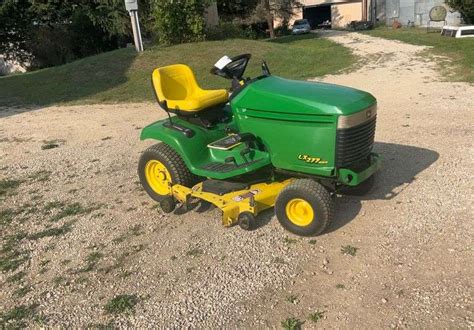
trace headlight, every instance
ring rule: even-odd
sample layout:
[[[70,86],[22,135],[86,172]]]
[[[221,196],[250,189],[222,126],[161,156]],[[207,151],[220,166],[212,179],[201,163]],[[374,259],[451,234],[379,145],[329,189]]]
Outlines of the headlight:
[[[338,120],[337,128],[340,129],[348,128],[356,126],[365,122],[375,117],[377,112],[377,105],[374,105],[364,110],[354,114],[346,116],[340,116]]]

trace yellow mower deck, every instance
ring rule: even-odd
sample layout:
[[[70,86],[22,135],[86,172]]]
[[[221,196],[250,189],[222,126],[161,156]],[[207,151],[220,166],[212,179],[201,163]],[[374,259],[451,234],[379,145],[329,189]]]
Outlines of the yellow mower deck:
[[[174,198],[185,205],[191,198],[198,198],[210,202],[223,211],[223,215],[222,222],[224,226],[230,226],[237,223],[239,215],[244,212],[250,212],[255,216],[263,210],[273,207],[276,199],[280,191],[294,179],[288,179],[281,182],[277,181],[269,183],[260,183],[251,185],[249,189],[241,190],[220,195],[202,191],[202,182],[190,188],[177,184],[171,186],[171,191]]]

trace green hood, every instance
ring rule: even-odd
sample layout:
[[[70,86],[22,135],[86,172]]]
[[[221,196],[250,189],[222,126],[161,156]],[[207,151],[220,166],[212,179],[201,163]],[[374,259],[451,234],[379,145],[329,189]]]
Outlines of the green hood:
[[[362,110],[376,103],[376,99],[369,93],[359,90],[333,84],[314,82],[291,80],[273,76],[270,76],[251,83],[240,92],[232,101],[233,106],[243,109],[288,113],[293,113],[313,115],[317,114],[326,115],[348,115]]]

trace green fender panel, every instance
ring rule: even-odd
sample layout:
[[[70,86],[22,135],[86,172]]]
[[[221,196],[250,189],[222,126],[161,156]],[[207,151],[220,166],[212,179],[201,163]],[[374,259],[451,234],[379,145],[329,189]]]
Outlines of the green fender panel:
[[[219,129],[207,130],[204,135],[204,129],[194,126],[192,126],[185,122],[174,117],[172,122],[191,129],[196,133],[190,138],[186,137],[183,133],[177,131],[163,126],[163,124],[169,120],[167,119],[155,122],[142,129],[140,140],[150,139],[159,140],[167,144],[175,150],[182,157],[190,171],[194,173],[199,172],[199,165],[205,163],[208,158],[207,144],[225,136],[225,132]]]
[[[189,170],[196,175],[218,179],[225,179],[254,171],[262,167],[270,164],[270,159],[267,153],[259,151],[255,151],[251,154],[253,158],[261,161],[242,166],[237,169],[227,172],[216,172],[202,168],[207,164],[214,162],[224,163],[225,158],[232,156],[235,158],[238,164],[243,164],[245,161],[240,154],[243,145],[237,147],[229,151],[220,152],[212,151],[207,146],[208,144],[224,137],[227,135],[225,131],[226,126],[223,124],[218,124],[215,128],[207,129],[194,125],[175,117],[172,118],[173,122],[193,130],[194,134],[191,138],[176,130],[163,126],[169,119],[158,121],[149,125],[142,129],[140,140],[150,139],[162,141],[170,146],[181,156]]]

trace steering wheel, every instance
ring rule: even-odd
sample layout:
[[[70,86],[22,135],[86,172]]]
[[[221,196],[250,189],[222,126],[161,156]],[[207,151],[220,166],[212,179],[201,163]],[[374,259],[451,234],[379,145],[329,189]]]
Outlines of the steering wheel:
[[[221,69],[214,67],[211,69],[211,73],[221,76],[228,79],[236,79],[240,81],[246,69],[248,63],[251,57],[251,54],[241,54],[230,59],[231,61]]]

